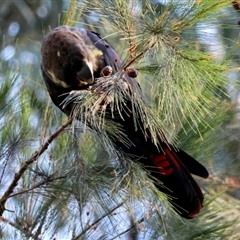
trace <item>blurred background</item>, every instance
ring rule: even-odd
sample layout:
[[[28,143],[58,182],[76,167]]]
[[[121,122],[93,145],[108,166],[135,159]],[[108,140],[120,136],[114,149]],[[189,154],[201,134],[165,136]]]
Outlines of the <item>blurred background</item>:
[[[60,121],[65,117],[54,107],[53,113],[55,117],[47,120],[45,109],[47,104],[52,106],[47,94],[41,75],[40,68],[41,61],[40,52],[42,38],[49,30],[65,23],[69,23],[74,26],[84,26],[102,33],[108,33],[108,29],[103,29],[99,21],[99,16],[94,10],[82,11],[81,7],[84,1],[71,1],[59,0],[53,1],[41,0],[23,0],[13,1],[6,0],[0,2],[0,42],[1,46],[0,53],[0,77],[1,81],[0,108],[7,112],[7,102],[12,100],[14,107],[10,111],[24,111],[23,116],[28,116],[27,124],[24,120],[15,126],[17,131],[23,126],[25,130],[30,126],[36,130],[29,134],[29,139],[39,136],[44,136],[58,125],[56,119]],[[233,1],[235,5],[229,3],[228,7],[221,8],[217,18],[213,21],[206,20],[195,24],[194,35],[194,39],[189,39],[195,42],[196,48],[208,53],[218,61],[227,61],[229,69],[225,76],[228,87],[223,86],[224,97],[228,103],[228,114],[223,113],[221,118],[209,120],[211,127],[205,129],[199,135],[190,130],[186,138],[186,130],[178,130],[180,145],[187,149],[201,161],[207,163],[211,174],[210,179],[202,183],[206,191],[214,191],[216,199],[224,193],[224,203],[229,202],[228,208],[234,211],[235,216],[240,216],[239,204],[240,196],[240,118],[239,112],[240,96],[239,78],[240,62],[239,39],[240,23],[240,15],[237,1]],[[73,2],[80,8],[75,14],[82,13],[81,22],[68,21],[64,15]],[[150,4],[161,14],[162,6],[168,2],[152,0]],[[19,92],[29,95],[31,100],[24,108],[19,107],[20,102],[24,101],[24,97],[19,97]],[[117,36],[110,36],[109,40],[116,49],[124,54],[124,46],[111,41],[118,38]],[[10,136],[11,128],[1,133],[1,143]],[[4,113],[0,119],[1,127],[7,125]],[[51,121],[48,129],[39,126],[47,121]],[[240,239],[236,234],[231,238],[231,232],[225,239]],[[143,82],[144,91],[148,94],[147,84]],[[5,79],[12,79],[6,88]],[[169,228],[173,235],[168,239],[174,239],[174,230]],[[142,8],[144,10],[144,1],[140,1]],[[5,167],[6,158],[1,162]],[[188,38],[187,32],[185,32],[184,38]],[[211,181],[211,188],[206,187]],[[39,146],[36,142],[31,146]],[[4,186],[5,180],[0,183]],[[208,239],[199,237],[195,239]],[[26,156],[31,153],[25,152]],[[206,153],[202,152],[207,149]]]

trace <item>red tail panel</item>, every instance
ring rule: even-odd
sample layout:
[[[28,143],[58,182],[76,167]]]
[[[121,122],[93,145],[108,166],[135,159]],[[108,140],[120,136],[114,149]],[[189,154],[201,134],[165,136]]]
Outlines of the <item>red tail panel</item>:
[[[164,154],[161,154],[153,158],[153,160],[152,160],[154,164],[159,171],[160,172],[165,175],[167,176],[168,175],[172,174],[173,170],[173,169],[170,164],[168,160]]]
[[[159,189],[169,195],[169,200],[172,204],[177,212],[181,215],[186,218],[192,218],[199,213],[202,207],[203,197],[202,191],[180,159],[176,156],[175,152],[170,149],[165,143],[161,145],[163,152],[156,154],[150,154],[149,158],[154,166],[158,171],[158,173],[152,173],[155,177],[159,179],[163,184],[163,188]]]

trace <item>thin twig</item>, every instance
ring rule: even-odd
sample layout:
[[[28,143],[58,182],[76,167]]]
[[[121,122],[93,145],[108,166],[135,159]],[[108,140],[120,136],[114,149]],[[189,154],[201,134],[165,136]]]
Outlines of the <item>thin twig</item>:
[[[82,236],[95,225],[103,219],[108,216],[117,209],[122,206],[123,206],[124,202],[122,202],[115,207],[105,214],[103,215],[94,222],[86,227],[80,234],[73,238],[73,240],[79,239]]]
[[[17,224],[7,219],[0,216],[0,221],[6,223],[15,228],[24,233],[29,237],[34,237],[34,235],[28,232],[27,233],[23,231],[23,229]],[[38,238],[33,238],[39,240],[41,239]]]
[[[48,147],[57,136],[68,126],[73,122],[72,118],[69,118],[67,122],[65,123],[60,127],[51,135],[49,137],[41,147],[41,148],[32,155],[33,156],[29,158],[15,175],[13,180],[4,194],[0,200],[0,215],[1,217],[5,209],[5,204],[10,195],[13,193],[15,187],[17,186],[18,182],[22,176],[31,164],[35,161],[46,151]]]
[[[61,177],[50,178],[42,181],[32,187],[18,192],[10,195],[8,198],[8,199],[22,194],[29,192],[37,188],[38,188],[47,183],[53,182],[53,181],[61,179],[66,178],[66,176],[59,176]]]
[[[154,47],[155,43],[156,42],[152,43],[150,46],[146,47],[143,51],[142,49],[142,52],[141,52],[133,58],[127,63],[123,66],[123,69],[126,70],[130,65],[131,67],[132,62],[133,63],[138,59],[145,53],[149,50]]]
[[[128,232],[137,227],[137,225],[138,225],[146,220],[144,219],[146,218],[142,218],[139,220],[130,227],[124,231],[120,233],[112,238],[110,239],[113,240],[120,237],[121,236]]]
[[[0,221],[6,223],[7,223],[12,226],[18,229],[20,228],[18,227],[17,226],[14,222],[13,222],[7,219],[0,216]]]

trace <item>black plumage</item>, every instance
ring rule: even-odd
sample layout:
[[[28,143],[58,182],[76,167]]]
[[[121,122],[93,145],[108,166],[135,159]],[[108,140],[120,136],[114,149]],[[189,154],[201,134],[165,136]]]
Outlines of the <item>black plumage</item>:
[[[106,40],[102,39],[99,34],[83,29],[62,26],[53,30],[44,37],[41,51],[42,57],[42,74],[51,98],[55,105],[68,115],[70,115],[74,107],[74,103],[70,103],[63,108],[61,104],[64,100],[68,92],[79,90],[84,90],[94,83],[95,79],[100,77],[103,69],[109,65],[115,74],[121,67],[121,61],[119,56]],[[111,118],[112,122],[120,124],[126,136],[133,145],[127,146],[118,139],[112,139],[117,149],[129,154],[139,156],[138,161],[142,163],[152,176],[158,179],[162,182],[164,187],[157,186],[159,190],[171,196],[169,200],[173,205],[175,209],[182,217],[191,218],[198,214],[202,207],[203,199],[203,195],[201,190],[197,183],[193,178],[190,173],[206,178],[208,177],[208,173],[204,166],[199,163],[193,158],[183,151],[174,149],[171,145],[160,139],[157,147],[151,137],[151,131],[147,129],[147,138],[141,130],[141,126],[137,130],[134,124],[134,118],[131,109],[131,102],[128,100],[126,107],[120,117]],[[138,85],[135,79],[131,78],[126,73],[126,79]],[[143,125],[140,119],[139,125]],[[142,92],[139,86],[138,91]]]
[[[72,28],[65,26],[61,26],[54,29],[45,36],[43,40],[41,49],[42,61],[41,68],[43,77],[52,100],[56,106],[63,110],[60,105],[66,97],[65,93],[69,93],[73,90],[81,90],[85,89],[90,85],[94,83],[94,79],[99,78],[102,70],[105,66],[110,66],[114,72],[116,71],[121,62],[119,57],[113,48],[104,40],[102,40],[98,34],[84,29],[76,28]],[[64,111],[68,116],[73,108],[71,104],[64,109]]]

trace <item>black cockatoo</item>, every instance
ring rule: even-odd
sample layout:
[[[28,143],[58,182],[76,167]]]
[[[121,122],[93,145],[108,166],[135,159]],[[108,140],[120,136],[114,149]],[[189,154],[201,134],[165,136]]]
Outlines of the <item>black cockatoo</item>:
[[[94,84],[95,79],[100,78],[102,71],[105,67],[110,67],[113,73],[118,72],[121,67],[121,61],[119,56],[106,40],[102,39],[99,34],[88,30],[61,26],[54,29],[44,37],[41,50],[42,58],[42,63],[41,67],[43,77],[52,100],[56,106],[69,116],[73,109],[74,103],[65,104],[64,109],[62,103],[68,94],[72,91],[77,91],[86,90],[89,86]],[[119,118],[115,117],[110,120],[121,126],[122,130],[132,144],[130,146],[125,144],[116,138],[112,140],[117,150],[127,153],[130,156],[138,156],[138,161],[143,164],[147,171],[155,178],[162,182],[164,186],[155,185],[159,190],[169,195],[169,200],[179,214],[183,217],[189,219],[195,217],[203,207],[203,195],[199,186],[191,175],[191,173],[204,178],[208,178],[208,173],[204,166],[180,149],[176,149],[166,142],[160,139],[156,145],[152,139],[150,129],[147,129],[147,134],[143,134],[140,120],[140,127],[136,129],[130,105],[133,104],[128,102],[122,107],[123,112]],[[135,79],[128,77],[127,78],[138,85]]]

